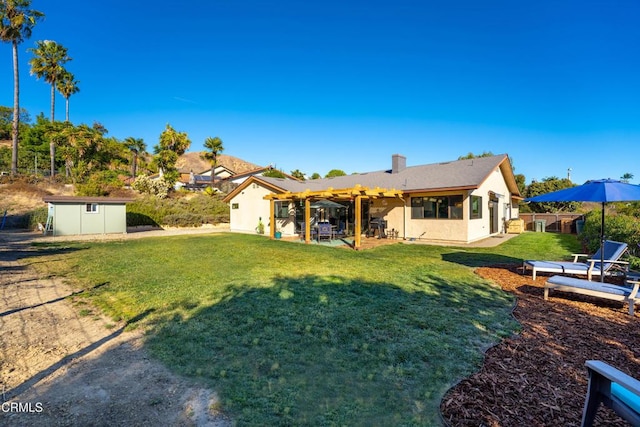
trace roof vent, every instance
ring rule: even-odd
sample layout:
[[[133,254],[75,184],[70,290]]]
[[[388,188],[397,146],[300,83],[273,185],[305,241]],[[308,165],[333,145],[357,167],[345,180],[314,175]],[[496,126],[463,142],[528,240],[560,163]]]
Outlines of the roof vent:
[[[394,174],[398,173],[402,171],[406,168],[406,157],[399,154],[395,154],[393,155],[392,156],[392,173]]]

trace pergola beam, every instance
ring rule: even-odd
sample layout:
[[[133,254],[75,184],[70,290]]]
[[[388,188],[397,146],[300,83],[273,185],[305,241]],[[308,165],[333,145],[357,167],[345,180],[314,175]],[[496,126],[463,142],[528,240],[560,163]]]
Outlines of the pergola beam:
[[[264,200],[295,200],[318,199],[350,199],[357,196],[362,196],[365,198],[399,198],[403,196],[403,191],[394,189],[387,189],[376,187],[372,189],[367,187],[357,185],[351,188],[341,189],[326,188],[328,189],[315,191],[307,190],[300,192],[292,192],[288,191],[283,193],[278,194],[274,193],[264,196]]]

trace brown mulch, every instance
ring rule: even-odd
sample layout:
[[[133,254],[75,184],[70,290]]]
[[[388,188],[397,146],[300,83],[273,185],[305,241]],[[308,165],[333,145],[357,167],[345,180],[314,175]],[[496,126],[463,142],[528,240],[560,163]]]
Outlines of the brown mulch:
[[[480,371],[456,385],[446,394],[441,404],[442,416],[450,426],[580,426],[587,386],[585,360],[602,360],[635,377],[640,379],[640,323],[637,312],[634,317],[628,316],[628,307],[620,303],[569,293],[551,291],[548,302],[543,300],[544,275],[533,281],[530,275],[521,275],[516,266],[497,266],[489,268],[478,268],[478,274],[497,283],[506,291],[513,293],[518,300],[513,315],[521,324],[521,333],[503,341],[486,352],[484,364]],[[607,408],[601,407],[594,426],[627,426],[628,424]]]

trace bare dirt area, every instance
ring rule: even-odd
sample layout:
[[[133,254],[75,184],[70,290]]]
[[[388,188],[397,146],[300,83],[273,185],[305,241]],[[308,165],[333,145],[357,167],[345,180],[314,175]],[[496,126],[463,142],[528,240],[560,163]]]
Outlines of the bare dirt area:
[[[516,266],[498,266],[491,268],[479,268],[477,273],[496,282],[505,290],[518,297],[514,315],[523,327],[521,333],[504,341],[487,351],[483,367],[479,372],[462,381],[447,393],[441,405],[443,417],[452,426],[579,426],[587,387],[585,360],[602,360],[635,377],[640,379],[640,325],[637,314],[633,317],[628,315],[627,308],[620,303],[574,294],[552,292],[548,301],[543,300],[544,276],[533,281],[530,275],[522,276]],[[603,426],[624,426],[629,425],[612,412],[601,406],[594,425]]]
[[[24,233],[1,233],[0,238],[0,389],[1,395],[0,425],[23,426],[91,425],[96,426],[156,426],[160,425],[193,426],[227,426],[230,420],[218,411],[219,405],[216,393],[168,371],[164,366],[149,358],[142,345],[143,337],[140,331],[125,331],[125,325],[115,323],[84,302],[74,297],[75,290],[59,276],[39,277],[32,264],[38,262],[38,252],[24,237]]]

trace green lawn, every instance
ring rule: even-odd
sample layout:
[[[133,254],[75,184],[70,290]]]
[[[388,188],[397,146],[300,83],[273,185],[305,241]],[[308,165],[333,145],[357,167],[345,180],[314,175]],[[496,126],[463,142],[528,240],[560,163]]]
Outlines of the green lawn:
[[[480,368],[484,349],[517,331],[517,325],[510,315],[514,298],[474,274],[473,267],[493,263],[521,263],[523,258],[561,258],[579,249],[575,236],[541,233],[525,233],[494,249],[468,249],[398,244],[360,252],[265,239],[264,237],[232,234],[151,238],[122,242],[66,244],[62,254],[59,245],[44,246],[41,253],[49,262],[34,264],[76,279],[78,286],[90,291],[83,293],[117,320],[124,320],[147,331],[147,344],[152,354],[174,370],[214,388],[221,397],[222,409],[241,425],[440,425],[438,406],[445,391],[456,382]]]

